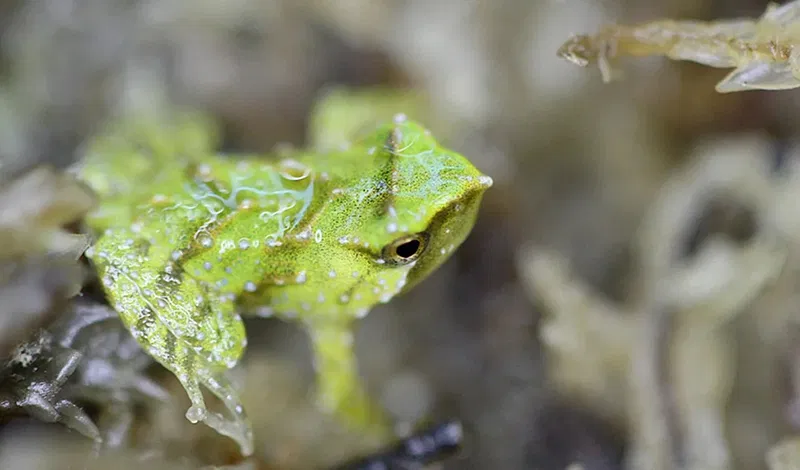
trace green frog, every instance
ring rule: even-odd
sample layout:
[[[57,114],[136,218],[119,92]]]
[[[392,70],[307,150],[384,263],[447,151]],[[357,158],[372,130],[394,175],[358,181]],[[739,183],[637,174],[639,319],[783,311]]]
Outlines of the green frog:
[[[101,203],[86,219],[95,241],[86,253],[97,272],[108,299],[140,346],[179,379],[191,402],[185,417],[192,423],[202,422],[237,442],[244,457],[254,453],[251,427],[237,392],[226,372],[238,363],[248,343],[241,315],[270,316],[301,324],[310,337],[316,374],[316,394],[320,407],[357,429],[379,434],[390,430],[384,411],[371,400],[358,377],[353,344],[354,324],[377,304],[384,303],[423,280],[452,254],[472,230],[483,194],[493,183],[463,156],[440,145],[426,128],[401,113],[368,126],[342,126],[362,129],[349,144],[341,142],[336,148],[276,151],[273,155],[220,155],[216,127],[208,117],[198,113],[177,111],[159,117],[130,117],[114,120],[89,142],[74,172],[99,195]],[[201,386],[219,397],[230,417],[206,408]],[[315,135],[310,141],[337,141]]]

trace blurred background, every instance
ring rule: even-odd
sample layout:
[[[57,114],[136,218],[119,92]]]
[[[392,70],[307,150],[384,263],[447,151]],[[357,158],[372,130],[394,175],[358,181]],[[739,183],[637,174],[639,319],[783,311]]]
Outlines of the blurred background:
[[[312,104],[331,87],[413,89],[423,93],[426,125],[493,179],[473,234],[447,264],[407,295],[372,311],[357,335],[361,371],[373,394],[398,417],[462,421],[465,449],[435,469],[733,469],[800,468],[792,436],[800,422],[797,310],[800,281],[800,153],[796,150],[800,97],[797,91],[717,94],[713,87],[728,71],[655,58],[625,61],[625,80],[604,85],[596,68],[581,69],[558,58],[555,51],[572,33],[592,33],[608,22],[625,24],[667,18],[711,19],[761,15],[768,3],[760,0],[335,0],[4,0],[0,8],[0,351],[7,359],[0,380],[0,469],[110,468],[190,468],[225,464],[257,469],[326,468],[363,453],[358,440],[337,431],[304,398],[313,378],[303,331],[270,319],[248,322],[249,350],[237,374],[256,435],[256,456],[241,464],[232,442],[182,418],[188,402],[176,381],[141,354],[118,322],[107,320],[89,270],[74,258],[83,246],[72,234],[94,199],[62,173],[105,118],[118,109],[167,102],[210,112],[221,126],[225,152],[268,152],[279,144],[305,144]],[[74,429],[111,437],[113,449],[93,458],[93,443]],[[173,400],[172,408],[153,404]]]

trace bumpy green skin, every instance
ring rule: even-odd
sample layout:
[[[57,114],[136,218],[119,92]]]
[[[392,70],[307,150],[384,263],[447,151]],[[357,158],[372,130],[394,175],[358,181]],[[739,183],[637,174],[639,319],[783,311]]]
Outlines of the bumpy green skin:
[[[345,149],[324,153],[301,151],[266,157],[227,157],[214,154],[214,128],[196,115],[178,114],[167,120],[146,119],[121,121],[91,143],[77,172],[101,197],[101,206],[87,219],[98,240],[88,252],[112,304],[141,346],[180,380],[192,403],[185,416],[192,422],[201,421],[237,441],[244,456],[253,453],[253,435],[235,389],[225,372],[237,364],[247,343],[240,314],[273,315],[304,324],[312,339],[320,404],[347,422],[368,432],[385,433],[388,429],[384,414],[372,404],[359,382],[353,349],[352,324],[378,303],[383,303],[420,281],[450,256],[471,231],[483,193],[492,183],[462,156],[439,146],[427,130],[401,116],[378,127]],[[205,408],[201,384],[221,399],[232,415],[230,419]],[[419,241],[420,252],[413,253],[414,241],[398,254],[396,245],[411,238]]]

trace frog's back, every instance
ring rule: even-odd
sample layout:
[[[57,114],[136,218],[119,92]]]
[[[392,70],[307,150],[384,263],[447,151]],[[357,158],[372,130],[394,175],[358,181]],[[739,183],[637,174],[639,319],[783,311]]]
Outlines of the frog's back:
[[[216,144],[216,136],[213,125],[203,115],[187,113],[167,117],[131,116],[120,119],[113,119],[87,144],[82,158],[73,171],[96,192],[102,202],[99,208],[86,219],[89,226],[96,231],[102,232],[109,228],[129,226],[137,215],[137,207],[146,206],[153,195],[170,191],[184,176],[186,167],[194,161],[204,159]]]

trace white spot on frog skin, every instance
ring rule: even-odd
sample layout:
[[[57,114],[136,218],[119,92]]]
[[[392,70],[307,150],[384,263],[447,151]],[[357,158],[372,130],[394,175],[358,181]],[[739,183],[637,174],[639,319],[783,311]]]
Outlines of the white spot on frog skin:
[[[359,278],[360,274],[358,271],[353,271],[352,273],[352,277],[356,279]]]
[[[347,332],[343,332],[341,335],[341,342],[347,345],[350,346],[353,344],[354,339],[352,334],[348,330]]]
[[[441,248],[440,250],[440,254],[445,255],[447,252],[445,248]]]
[[[245,250],[249,248],[250,246],[250,242],[248,239],[244,238],[243,238],[239,240],[238,245],[240,249]]]
[[[382,265],[385,264],[385,260],[381,258],[379,258],[375,260],[376,264]]]
[[[399,124],[406,122],[407,118],[406,114],[400,113],[399,113],[394,115],[393,119],[394,123]]]
[[[175,261],[179,260],[182,255],[182,253],[180,250],[176,250],[171,253],[171,258],[174,262]]]
[[[259,317],[264,318],[268,318],[274,315],[274,310],[269,307],[263,306],[256,309],[256,315]]]
[[[300,241],[304,241],[310,239],[311,235],[311,231],[310,228],[305,228],[305,229],[297,234],[295,238]]]
[[[233,271],[232,267],[228,266],[225,268],[225,272],[228,274],[232,274],[233,272]]]
[[[245,199],[239,204],[238,208],[241,210],[248,210],[254,207],[254,201],[251,199]]]
[[[162,299],[158,299],[157,303],[160,308],[165,308],[167,306],[166,302]]]
[[[307,312],[311,311],[311,305],[308,303],[304,302],[302,303],[301,304],[301,309]]]
[[[318,295],[317,300],[320,304],[325,302],[325,296],[323,292],[320,292]]]
[[[322,234],[321,230],[317,229],[315,232],[314,239],[316,243],[321,243],[323,235]]]
[[[493,184],[493,180],[492,178],[488,176],[483,175],[479,177],[478,176],[478,180],[481,185],[487,188],[491,187]]]
[[[167,197],[163,194],[158,194],[152,195],[151,201],[152,203],[157,204],[162,203],[167,201]]]
[[[388,233],[393,233],[397,232],[398,228],[397,224],[395,222],[391,222],[387,225],[386,229]]]
[[[132,232],[136,233],[140,233],[143,228],[143,226],[142,224],[137,222],[138,223],[133,223],[130,228]]]
[[[339,301],[344,304],[348,303],[350,300],[349,296],[347,294],[343,294],[339,297]]]
[[[254,291],[258,288],[257,287],[255,283],[251,281],[247,281],[244,286],[244,289],[248,292],[256,292]]]
[[[377,150],[376,147],[371,147],[367,150],[367,154],[371,156],[375,154],[376,150]]]
[[[226,252],[234,248],[235,246],[234,242],[231,240],[225,240],[220,243],[220,248],[219,253],[221,254]]]
[[[343,194],[344,190],[341,188],[334,188],[331,192],[331,194],[335,195],[339,195]]]
[[[203,268],[208,271],[210,271],[211,270],[213,266],[211,262],[207,261],[205,263],[204,261]]]
[[[345,235],[339,238],[338,241],[341,244],[347,244],[349,241],[349,237]]]
[[[143,289],[143,295],[146,297],[152,297],[154,296],[154,292],[153,291],[149,289],[145,289],[144,291]]]
[[[210,165],[204,163],[199,165],[198,166],[196,171],[197,171],[198,176],[204,177],[208,177],[211,173],[211,169]]]
[[[392,299],[393,295],[389,293],[387,293],[380,297],[380,302],[385,304],[386,303],[387,303]]]
[[[307,279],[307,276],[306,271],[301,271],[301,272],[297,274],[296,279],[295,278],[296,283],[301,284],[305,283]]]
[[[213,246],[213,241],[210,237],[206,236],[201,236],[200,241],[201,246],[206,247],[204,248],[209,248]]]
[[[275,237],[270,237],[268,238],[267,238],[266,242],[269,247],[277,247],[282,245],[281,241],[274,238]]]
[[[362,295],[359,293],[355,293],[353,297],[354,300],[357,301],[361,300],[362,299]]]
[[[372,289],[373,294],[378,295],[379,295],[381,291],[380,287],[374,286]]]
[[[328,274],[329,278],[335,278],[336,276],[336,274],[335,270],[330,270]]]
[[[357,318],[363,318],[367,316],[370,310],[369,308],[365,307],[356,310],[355,314]]]
[[[203,296],[199,295],[197,295],[194,300],[196,306],[199,306],[203,304],[204,300]]]

